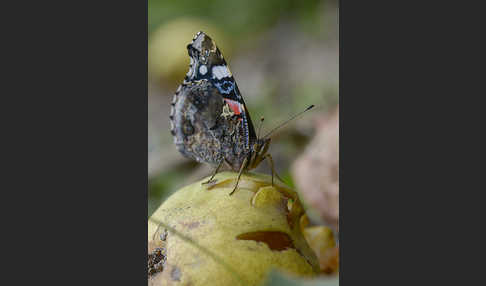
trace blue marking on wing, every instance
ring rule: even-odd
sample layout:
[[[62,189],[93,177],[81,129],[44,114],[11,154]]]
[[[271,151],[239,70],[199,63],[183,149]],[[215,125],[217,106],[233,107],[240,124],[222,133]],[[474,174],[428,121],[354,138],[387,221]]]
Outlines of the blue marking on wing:
[[[217,82],[214,83],[214,84],[219,91],[220,93],[225,94],[230,94],[234,89],[235,83],[231,81],[226,80],[221,83]]]

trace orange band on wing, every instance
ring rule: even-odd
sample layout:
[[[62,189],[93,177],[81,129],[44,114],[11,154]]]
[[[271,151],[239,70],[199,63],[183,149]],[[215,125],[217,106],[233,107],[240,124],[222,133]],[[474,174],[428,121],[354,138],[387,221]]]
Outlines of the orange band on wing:
[[[226,103],[230,106],[231,110],[237,115],[241,114],[243,110],[243,106],[239,103],[235,101],[228,99],[225,98]]]

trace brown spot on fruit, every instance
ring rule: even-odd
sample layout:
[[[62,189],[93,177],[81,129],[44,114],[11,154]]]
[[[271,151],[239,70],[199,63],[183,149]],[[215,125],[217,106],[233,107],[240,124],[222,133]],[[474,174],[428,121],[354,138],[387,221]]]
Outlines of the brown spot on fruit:
[[[166,256],[164,254],[164,250],[161,248],[155,248],[152,252],[148,254],[148,275],[149,277],[159,272],[163,272],[164,264],[166,260]]]
[[[292,241],[289,235],[283,232],[277,231],[258,231],[256,232],[250,232],[241,234],[236,237],[236,239],[241,240],[253,240],[259,242],[263,242],[268,245],[268,247],[272,250],[282,251],[290,248],[295,249]]]

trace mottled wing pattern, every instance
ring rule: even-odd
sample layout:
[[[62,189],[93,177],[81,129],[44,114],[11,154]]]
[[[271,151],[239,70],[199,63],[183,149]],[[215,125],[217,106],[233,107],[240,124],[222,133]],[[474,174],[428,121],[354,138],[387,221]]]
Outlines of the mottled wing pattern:
[[[251,140],[257,139],[252,122],[242,96],[229,68],[221,53],[212,39],[201,31],[194,38],[191,44],[187,46],[188,52],[191,58],[190,69],[186,76],[184,82],[196,80],[207,79],[215,86],[236,115],[240,118],[242,130],[246,138],[246,148],[251,147]]]
[[[240,92],[226,63],[215,43],[205,33],[199,32],[195,37],[192,43],[187,46],[189,55],[191,59],[190,68],[183,82],[174,96],[170,117],[171,121],[171,131],[174,136],[174,140],[178,149],[182,154],[199,162],[206,162],[214,165],[219,163],[224,158],[236,171],[240,167],[244,159],[250,153],[250,147],[256,139],[254,128]]]

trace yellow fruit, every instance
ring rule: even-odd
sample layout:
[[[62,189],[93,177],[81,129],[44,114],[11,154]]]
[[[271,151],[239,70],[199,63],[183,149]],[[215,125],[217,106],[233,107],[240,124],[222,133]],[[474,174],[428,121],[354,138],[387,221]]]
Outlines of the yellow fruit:
[[[248,173],[242,175],[236,192],[229,197],[238,174],[231,172],[223,172],[216,175],[217,182],[212,185],[202,185],[208,178],[180,189],[164,202],[148,221],[149,258],[149,285],[240,285],[258,285],[263,282],[269,271],[274,268],[296,276],[315,276],[319,271],[319,262],[303,236],[300,225],[300,219],[304,211],[295,192],[282,184],[277,182],[271,187],[271,176]]]

